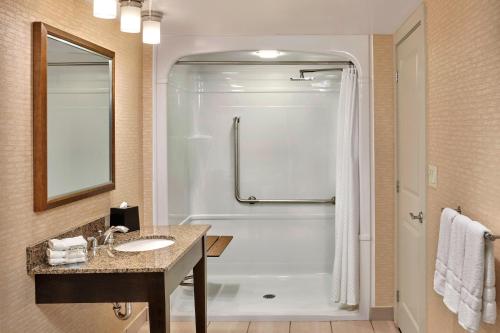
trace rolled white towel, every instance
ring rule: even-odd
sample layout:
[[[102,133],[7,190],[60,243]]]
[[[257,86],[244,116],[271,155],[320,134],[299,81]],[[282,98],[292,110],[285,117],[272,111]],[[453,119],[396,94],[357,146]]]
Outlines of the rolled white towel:
[[[81,247],[87,247],[87,241],[82,237],[84,236],[79,236],[75,237],[62,239],[52,239],[48,241],[49,247],[50,249],[58,251],[62,251]]]
[[[50,259],[57,259],[64,258],[68,259],[75,258],[83,257],[87,254],[85,248],[81,248],[79,249],[62,251],[58,251],[49,249],[47,249],[47,258]]]
[[[67,264],[80,263],[85,262],[87,261],[87,257],[85,256],[81,257],[75,258],[64,258],[48,259],[48,264],[52,266],[62,265]]]

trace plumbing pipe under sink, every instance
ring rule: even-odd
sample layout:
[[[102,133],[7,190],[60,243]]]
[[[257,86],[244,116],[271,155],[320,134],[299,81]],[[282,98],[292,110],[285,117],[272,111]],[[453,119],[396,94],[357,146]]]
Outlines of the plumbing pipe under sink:
[[[125,320],[129,319],[132,313],[132,309],[131,304],[130,302],[125,303],[125,313],[122,313],[121,311],[122,307],[120,303],[116,302],[114,303],[113,304],[113,310],[116,317],[121,320]]]

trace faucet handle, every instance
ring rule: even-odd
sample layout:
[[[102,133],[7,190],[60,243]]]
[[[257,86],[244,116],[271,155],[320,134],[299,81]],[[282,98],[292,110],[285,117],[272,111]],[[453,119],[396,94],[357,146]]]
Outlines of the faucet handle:
[[[89,242],[91,242],[91,249],[94,256],[96,255],[96,253],[98,246],[98,242],[96,237],[88,237],[87,240]]]
[[[95,237],[87,237],[87,242],[91,242],[91,244],[92,248],[97,247],[97,238]]]

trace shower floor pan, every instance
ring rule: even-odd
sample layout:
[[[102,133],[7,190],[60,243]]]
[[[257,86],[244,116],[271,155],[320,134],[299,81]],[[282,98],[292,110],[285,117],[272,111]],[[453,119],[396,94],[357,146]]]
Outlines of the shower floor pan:
[[[242,275],[208,275],[208,319],[213,321],[248,320],[355,320],[359,315],[358,311],[352,311],[340,308],[339,304],[334,303],[330,300],[331,280],[331,274],[306,274],[285,276],[259,275],[248,276]],[[192,319],[194,314],[193,291],[191,287],[180,286],[171,296],[171,315],[173,319],[179,321]]]

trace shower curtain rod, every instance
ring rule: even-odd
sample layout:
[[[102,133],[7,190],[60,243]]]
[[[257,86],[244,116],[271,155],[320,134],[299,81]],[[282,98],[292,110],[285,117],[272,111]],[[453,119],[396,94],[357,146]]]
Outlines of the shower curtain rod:
[[[326,65],[349,66],[355,65],[350,61],[212,61],[180,60],[175,63],[181,65]]]

